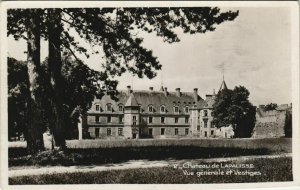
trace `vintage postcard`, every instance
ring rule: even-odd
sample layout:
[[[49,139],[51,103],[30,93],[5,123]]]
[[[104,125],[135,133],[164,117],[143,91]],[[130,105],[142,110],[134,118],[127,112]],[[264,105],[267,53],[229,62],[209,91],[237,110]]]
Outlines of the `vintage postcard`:
[[[59,188],[79,188],[98,189],[143,188],[147,189],[168,188],[172,189],[286,187],[291,188],[299,186],[299,9],[297,1],[260,2],[152,1],[111,1],[62,2],[54,1],[35,2],[12,1],[1,3],[1,182],[1,189]]]

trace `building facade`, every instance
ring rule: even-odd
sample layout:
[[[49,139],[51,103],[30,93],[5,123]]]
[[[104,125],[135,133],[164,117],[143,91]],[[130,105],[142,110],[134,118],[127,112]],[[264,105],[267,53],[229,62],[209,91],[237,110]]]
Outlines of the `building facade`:
[[[181,92],[179,87],[174,91],[170,91],[166,88],[161,87],[157,92],[151,87],[147,90],[137,90],[133,91],[129,85],[126,91],[120,91],[117,97],[118,101],[111,99],[109,95],[104,95],[101,100],[96,99],[93,103],[91,109],[82,118],[81,122],[78,127],[79,131],[79,139],[85,138],[100,139],[127,139],[150,138],[231,138],[235,135],[232,126],[225,126],[218,129],[213,125],[213,105],[215,101],[216,93],[208,95],[204,99],[198,95],[198,89],[196,88],[191,92]],[[259,106],[256,111],[256,123],[254,128],[252,138],[285,137],[287,132],[286,128],[289,114],[291,118],[291,105],[281,105],[275,110],[269,111],[265,111],[263,106]],[[223,80],[219,90],[220,91],[227,89],[225,81]]]
[[[216,137],[216,129],[212,123],[213,117],[212,108],[216,94],[206,95],[205,100],[198,95],[198,89],[196,88],[191,92],[181,92],[179,87],[174,91],[170,91],[166,88],[161,87],[157,92],[151,87],[146,91],[138,90],[133,91],[129,85],[126,91],[120,91],[117,100],[112,100],[110,96],[106,95],[100,100],[96,99],[93,103],[91,109],[83,116],[82,123],[82,128],[78,129],[84,131],[83,138],[106,139],[126,139],[149,138],[182,138],[186,137],[205,138],[211,138]],[[224,80],[220,89],[227,88]]]

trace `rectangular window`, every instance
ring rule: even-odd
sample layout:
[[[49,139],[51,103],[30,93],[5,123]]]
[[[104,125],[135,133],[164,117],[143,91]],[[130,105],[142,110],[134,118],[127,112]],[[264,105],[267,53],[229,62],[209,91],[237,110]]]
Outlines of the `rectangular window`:
[[[187,124],[189,121],[189,117],[187,115],[185,118],[185,123]]]
[[[134,121],[133,123],[134,127],[136,125],[136,121]]]
[[[185,135],[188,135],[189,133],[189,128],[185,128]]]
[[[206,130],[204,134],[206,134],[203,136],[207,137],[207,131]]]
[[[178,123],[178,117],[175,117],[175,123]]]
[[[161,117],[161,123],[165,123],[165,117]]]
[[[178,128],[175,128],[175,135],[178,135]]]
[[[176,106],[174,109],[174,112],[177,113],[179,112],[179,107]]]
[[[111,123],[111,116],[108,116],[107,119],[107,123]]]
[[[204,116],[206,117],[208,115],[208,111],[206,110],[204,110]]]
[[[118,136],[123,136],[123,128],[118,128]]]
[[[165,128],[161,128],[161,135],[165,135]]]
[[[200,126],[198,124],[197,129],[197,131],[200,131]]]
[[[188,113],[189,111],[189,107],[185,107],[185,112]]]
[[[148,122],[150,123],[154,122],[152,121],[153,119],[153,117],[149,117],[148,120],[149,118]]]
[[[123,106],[120,105],[119,107],[119,111],[122,112],[123,110]]]
[[[99,138],[100,128],[95,128],[95,135],[96,139],[98,136]]]
[[[211,134],[212,135],[214,135],[214,131],[212,129]]]
[[[136,116],[133,116],[133,121],[136,121]]]
[[[119,116],[119,123],[123,123],[123,116]]]
[[[107,136],[111,136],[112,134],[111,128],[107,128]]]
[[[100,122],[100,117],[99,116],[95,116],[95,122],[98,123]]]
[[[151,128],[148,129],[149,136],[152,136],[153,134],[153,129]]]
[[[204,124],[204,128],[207,128],[207,123],[208,121],[207,120],[203,120]]]
[[[151,106],[149,106],[148,109],[149,112],[153,112],[153,107]]]
[[[100,105],[96,105],[96,111],[100,111]]]

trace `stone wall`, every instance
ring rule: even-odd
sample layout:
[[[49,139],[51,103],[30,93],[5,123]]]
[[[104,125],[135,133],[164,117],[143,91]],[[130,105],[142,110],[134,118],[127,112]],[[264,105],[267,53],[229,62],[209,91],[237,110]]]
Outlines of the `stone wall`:
[[[253,138],[260,138],[279,137],[283,137],[285,136],[284,127],[285,125],[286,111],[280,111],[274,110],[276,111],[271,111],[268,115],[268,113],[262,116],[261,116],[258,114],[256,114],[256,122],[255,127],[253,133]]]

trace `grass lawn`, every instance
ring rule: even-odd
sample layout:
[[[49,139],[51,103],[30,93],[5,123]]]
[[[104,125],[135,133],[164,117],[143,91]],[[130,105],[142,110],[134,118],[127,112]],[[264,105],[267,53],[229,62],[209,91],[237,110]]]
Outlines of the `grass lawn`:
[[[77,165],[87,165],[94,164],[96,165],[108,163],[118,163],[130,160],[138,160],[145,159],[149,160],[182,159],[191,159],[210,158],[231,157],[253,155],[266,155],[286,153],[292,153],[291,147],[292,138],[271,138],[269,139],[150,139],[128,140],[116,140],[112,141],[102,140],[84,140],[80,141],[76,140],[67,141],[67,148],[64,152],[60,151],[44,151],[34,155],[29,155],[26,149],[26,143],[12,143],[8,150],[9,154],[9,167],[20,166],[47,166],[62,165],[66,166]]]
[[[226,162],[222,162],[223,167],[226,164],[253,164],[254,168],[247,169],[243,168],[236,169],[232,168],[230,169],[235,170],[244,171],[248,170],[248,174],[242,175],[233,174],[231,175],[203,175],[199,177],[195,174],[200,171],[217,170],[215,169],[188,168],[184,169],[170,167],[150,168],[137,169],[115,170],[96,172],[74,173],[70,173],[34,176],[26,176],[9,178],[9,185],[40,184],[172,184],[203,183],[234,183],[257,182],[266,182],[289,181],[293,181],[292,168],[292,158],[288,157],[284,157],[282,158],[258,158],[251,160],[243,160]],[[184,175],[183,170],[194,172],[193,176]],[[250,176],[249,172],[259,172],[261,175]],[[200,165],[204,164],[208,165],[208,162],[195,163],[191,162],[193,166],[196,164]],[[225,172],[230,170],[222,167],[220,170]],[[210,163],[211,166],[214,163]],[[221,163],[216,163],[220,165]]]

